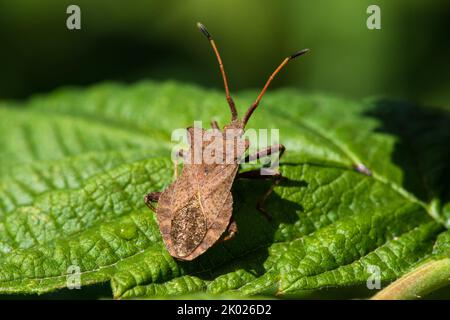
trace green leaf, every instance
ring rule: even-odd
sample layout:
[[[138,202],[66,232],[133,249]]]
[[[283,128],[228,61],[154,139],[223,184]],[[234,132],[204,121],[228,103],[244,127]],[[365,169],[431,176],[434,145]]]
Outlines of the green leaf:
[[[267,209],[274,218],[269,222],[256,209],[255,204],[270,186],[270,181],[238,180],[233,186],[234,210],[239,232],[233,240],[218,244],[192,262],[178,262],[169,255],[162,242],[155,216],[143,203],[143,197],[147,192],[163,190],[173,180],[173,165],[170,160],[172,130],[192,126],[194,120],[217,120],[222,127],[230,117],[223,93],[172,82],[161,83],[143,82],[132,86],[108,83],[85,89],[67,88],[15,105],[4,103],[0,106],[0,293],[45,293],[65,288],[73,277],[71,266],[79,267],[82,287],[92,284],[110,282],[114,298],[193,296],[219,296],[368,297],[376,292],[365,287],[374,267],[379,268],[382,287],[416,270],[428,270],[422,266],[449,258],[450,193],[449,182],[450,153],[446,145],[450,137],[450,115],[442,111],[381,99],[355,101],[286,89],[268,93],[248,125],[253,128],[279,128],[281,141],[288,149],[279,166],[286,179],[277,186],[267,202]],[[421,286],[407,292],[430,291],[447,284],[444,277],[421,276]],[[255,92],[243,92],[235,98],[242,114],[255,96]]]

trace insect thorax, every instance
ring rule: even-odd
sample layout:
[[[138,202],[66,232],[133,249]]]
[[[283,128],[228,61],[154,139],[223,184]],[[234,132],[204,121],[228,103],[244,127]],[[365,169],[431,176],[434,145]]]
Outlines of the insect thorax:
[[[244,131],[242,128],[240,123],[234,122],[224,127],[223,131],[216,129],[205,130],[201,128],[190,127],[187,130],[190,147],[184,158],[185,163],[190,164],[236,164],[248,148],[248,144],[244,136]]]

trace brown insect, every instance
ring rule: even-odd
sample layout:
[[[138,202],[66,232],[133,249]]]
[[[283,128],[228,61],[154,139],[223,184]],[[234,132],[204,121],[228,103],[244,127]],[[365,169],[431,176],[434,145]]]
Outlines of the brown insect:
[[[254,154],[245,156],[250,144],[243,136],[245,127],[248,121],[275,75],[291,60],[309,51],[308,49],[300,51],[284,59],[269,78],[254,103],[250,106],[242,120],[238,119],[237,111],[233,100],[230,95],[226,76],[222,61],[214,41],[210,34],[202,24],[198,22],[197,26],[209,41],[218,61],[225,88],[226,96],[231,112],[231,122],[220,131],[217,121],[212,121],[211,125],[216,134],[214,139],[204,139],[207,133],[204,129],[192,127],[187,128],[190,147],[186,154],[180,152],[178,156],[183,156],[185,160],[181,174],[177,177],[177,164],[175,164],[175,172],[176,180],[162,192],[153,192],[146,195],[144,200],[148,207],[155,211],[163,240],[170,254],[174,257],[181,260],[192,260],[200,255],[217,242],[231,239],[237,231],[237,226],[232,214],[233,203],[231,188],[236,178],[259,179],[273,178],[275,182],[265,195],[258,201],[257,208],[269,218],[270,217],[264,208],[263,203],[272,191],[277,182],[281,180],[281,174],[274,170],[271,175],[261,175],[261,171],[257,170],[238,173],[241,161],[248,162],[279,152],[280,158],[286,148],[280,144],[260,150]],[[213,142],[222,142],[223,149],[222,159],[232,159],[230,161],[211,163],[203,161],[195,163],[194,159],[196,152],[206,153]],[[156,210],[151,202],[159,202]]]

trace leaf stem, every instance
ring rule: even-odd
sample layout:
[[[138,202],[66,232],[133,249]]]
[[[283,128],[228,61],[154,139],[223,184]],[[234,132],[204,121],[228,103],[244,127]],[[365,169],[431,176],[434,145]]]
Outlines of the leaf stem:
[[[370,299],[375,300],[397,300],[418,299],[431,292],[450,284],[450,257],[438,260],[432,261],[424,264],[415,269],[394,282],[384,289],[379,292]]]

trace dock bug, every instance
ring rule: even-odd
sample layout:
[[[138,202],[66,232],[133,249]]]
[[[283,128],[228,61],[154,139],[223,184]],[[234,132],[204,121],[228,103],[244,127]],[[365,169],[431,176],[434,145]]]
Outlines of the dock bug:
[[[210,123],[215,134],[212,139],[204,139],[207,132],[201,128],[191,127],[187,128],[189,151],[184,154],[179,153],[184,159],[183,170],[173,183],[162,192],[152,192],[145,196],[145,204],[155,212],[164,243],[171,256],[180,260],[191,261],[203,253],[217,242],[231,239],[237,231],[237,225],[232,215],[233,203],[231,188],[235,179],[240,178],[255,179],[262,179],[273,178],[275,182],[265,195],[258,202],[258,209],[270,218],[262,205],[282,176],[277,170],[270,175],[262,175],[260,170],[237,173],[241,163],[255,160],[278,152],[280,158],[286,148],[280,144],[274,145],[259,151],[251,155],[245,154],[249,147],[248,141],[243,137],[246,124],[255,110],[269,85],[277,73],[291,60],[309,51],[304,49],[284,59],[271,75],[253,104],[248,109],[242,120],[238,119],[238,114],[233,100],[230,95],[226,75],[222,61],[213,38],[202,24],[198,22],[197,26],[210,43],[218,61],[225,88],[226,97],[231,111],[231,122],[220,129],[216,121]],[[213,143],[223,146],[219,150],[222,161],[211,162],[204,161],[205,156],[217,157],[217,154],[204,154],[206,150],[215,150],[209,146]],[[153,207],[153,202],[158,202],[157,208]],[[200,151],[201,156],[199,162],[197,156]]]

